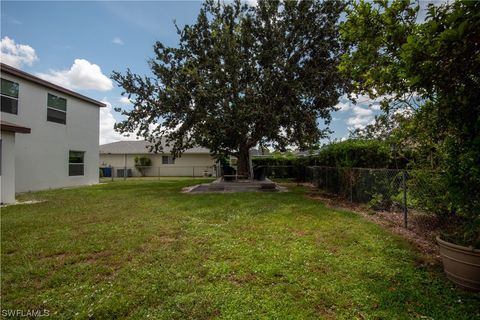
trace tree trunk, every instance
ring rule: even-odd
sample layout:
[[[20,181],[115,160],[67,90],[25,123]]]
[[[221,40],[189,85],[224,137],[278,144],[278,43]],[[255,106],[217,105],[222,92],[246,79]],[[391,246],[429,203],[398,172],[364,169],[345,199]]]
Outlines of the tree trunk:
[[[237,174],[245,177],[248,178],[250,177],[250,158],[249,149],[247,148],[241,148],[237,157]]]

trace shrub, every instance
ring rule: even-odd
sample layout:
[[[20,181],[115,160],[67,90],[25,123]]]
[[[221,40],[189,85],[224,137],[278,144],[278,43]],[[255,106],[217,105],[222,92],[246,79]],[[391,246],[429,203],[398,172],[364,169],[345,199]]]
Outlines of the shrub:
[[[395,161],[395,157],[390,149],[390,146],[385,142],[377,140],[369,140],[351,139],[344,141],[330,144],[320,149],[317,154],[303,157],[298,157],[292,154],[273,154],[269,157],[255,158],[252,159],[254,166],[288,166],[293,167],[285,174],[300,181],[305,181],[305,166],[345,167],[378,168],[405,168],[409,159],[404,158],[400,158]],[[284,172],[288,171],[285,168]]]
[[[337,167],[350,167],[373,168],[396,168],[395,158],[388,144],[382,141],[376,140],[369,140],[351,139],[345,141],[329,144],[321,149],[316,157],[318,165]],[[397,161],[399,169],[405,167],[405,161]]]
[[[146,174],[147,167],[151,166],[152,161],[151,160],[149,157],[145,156],[136,156],[134,160],[135,162],[135,168],[139,171],[142,176],[145,176]]]

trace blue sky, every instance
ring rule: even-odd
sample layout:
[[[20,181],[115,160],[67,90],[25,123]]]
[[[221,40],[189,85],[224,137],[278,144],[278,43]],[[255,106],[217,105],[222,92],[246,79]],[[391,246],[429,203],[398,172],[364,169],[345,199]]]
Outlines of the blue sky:
[[[108,79],[112,71],[124,71],[128,68],[137,73],[149,74],[147,60],[153,56],[153,43],[158,40],[169,46],[178,45],[178,36],[173,23],[175,19],[179,26],[194,23],[202,3],[198,1],[148,1],[144,2],[116,1],[95,2],[49,1],[1,1],[1,38],[2,62],[9,64],[98,100],[106,102],[109,107],[101,109],[100,143],[114,142],[123,138],[113,131],[113,123],[121,119],[111,106],[129,107],[127,102],[121,100],[121,90]],[[330,127],[334,132],[330,137],[340,139],[348,136],[348,129],[368,124],[378,112],[377,107],[369,108],[367,102],[356,106],[350,104],[347,99],[342,99],[339,103],[341,110],[332,114],[333,120]],[[361,96],[360,101],[367,100]]]

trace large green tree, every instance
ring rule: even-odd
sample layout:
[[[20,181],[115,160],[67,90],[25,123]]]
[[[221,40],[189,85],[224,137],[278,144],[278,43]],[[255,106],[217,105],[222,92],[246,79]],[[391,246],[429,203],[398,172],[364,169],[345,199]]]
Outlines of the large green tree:
[[[373,2],[359,1],[353,2],[347,11],[346,20],[341,29],[342,37],[349,51],[343,56],[340,68],[345,75],[349,77],[354,92],[367,94],[372,97],[387,96],[383,109],[388,113],[398,106],[410,108],[412,116],[391,131],[394,136],[427,154],[435,153],[435,161],[425,161],[425,165],[442,171],[446,205],[452,214],[465,218],[466,226],[461,236],[465,242],[480,245],[480,19],[480,1],[458,1],[437,6],[429,5],[425,21],[418,21],[418,8],[415,3],[408,0],[377,0]]]
[[[338,37],[338,20],[344,6],[340,0],[310,1],[260,1],[254,8],[237,1],[232,3],[206,1],[200,11],[196,23],[178,30],[180,40],[178,47],[169,47],[158,41],[154,46],[155,57],[150,62],[152,76],[141,76],[128,71],[123,74],[115,71],[112,76],[133,103],[133,110],[123,110],[126,120],[116,125],[116,129],[123,133],[136,132],[152,143],[157,151],[161,150],[163,140],[172,147],[173,156],[179,156],[185,150],[196,145],[209,148],[214,155],[237,156],[239,173],[249,175],[249,150],[254,147],[271,146],[280,150],[292,144],[305,149],[319,141],[327,132],[327,126],[320,130],[318,122],[320,118],[328,125],[331,113],[344,88],[342,80],[337,69],[341,53]]]

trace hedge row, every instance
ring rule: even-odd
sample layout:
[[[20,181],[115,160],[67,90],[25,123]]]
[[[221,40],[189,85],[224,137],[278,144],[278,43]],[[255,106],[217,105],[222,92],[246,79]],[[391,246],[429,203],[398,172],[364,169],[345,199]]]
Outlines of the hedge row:
[[[316,155],[304,157],[298,157],[275,155],[269,157],[255,158],[252,160],[255,166],[265,165],[272,166],[294,166],[298,167],[315,165],[320,166],[343,167],[381,168],[405,168],[407,161],[405,158],[396,157],[389,145],[384,142],[372,140],[346,140],[346,141],[330,144],[320,149]]]

